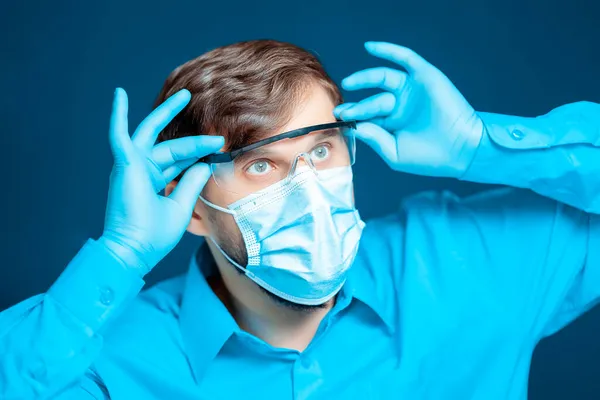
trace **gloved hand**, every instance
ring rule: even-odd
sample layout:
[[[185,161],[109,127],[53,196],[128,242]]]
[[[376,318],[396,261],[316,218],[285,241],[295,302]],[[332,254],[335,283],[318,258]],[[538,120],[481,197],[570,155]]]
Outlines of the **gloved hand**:
[[[445,75],[410,49],[386,42],[366,42],[365,47],[371,55],[393,62],[402,67],[405,71],[382,67],[363,70],[353,74],[343,80],[342,87],[347,90],[379,88],[387,91],[375,95],[356,103],[342,104],[335,109],[334,114],[344,120],[359,120],[356,135],[376,151],[394,170],[422,175],[461,178],[473,157],[485,127],[480,117]]]
[[[222,136],[197,136],[174,139],[154,146],[158,133],[186,106],[192,95],[185,89],[173,95],[143,120],[133,135],[129,137],[127,120],[128,106],[127,95],[123,89],[116,89],[109,132],[111,150],[114,158],[114,164],[111,175],[104,230],[98,242],[106,246],[132,268],[138,268],[142,277],[176,246],[190,221],[193,208],[203,187],[210,176],[208,165],[199,163],[190,167],[205,155],[218,151],[225,144]],[[158,194],[165,185],[189,167],[171,195],[167,197]]]

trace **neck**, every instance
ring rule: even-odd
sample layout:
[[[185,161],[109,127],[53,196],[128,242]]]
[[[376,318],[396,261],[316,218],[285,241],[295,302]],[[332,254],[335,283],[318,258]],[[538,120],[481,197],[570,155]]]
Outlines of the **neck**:
[[[242,329],[260,338],[274,347],[293,349],[301,352],[305,350],[314,337],[321,322],[325,316],[333,306],[334,300],[330,301],[322,307],[306,310],[300,310],[292,309],[288,306],[276,303],[265,294],[260,293],[262,300],[250,306],[236,299],[232,300],[234,318]]]
[[[222,279],[210,282],[214,291],[227,308],[241,329],[261,339],[273,347],[291,349],[301,352],[305,350],[313,339],[320,324],[325,316],[334,305],[335,299],[328,301],[324,306],[308,310],[296,310],[284,305],[277,303],[264,293],[249,279],[240,277],[244,280],[236,283],[238,287],[235,293],[240,293],[244,296],[235,296],[226,286]],[[240,288],[240,284],[247,287]]]
[[[305,350],[313,338],[322,320],[335,303],[335,298],[329,301],[321,307],[297,310],[275,301],[252,281],[244,275],[239,273],[234,266],[227,261],[213,243],[209,242],[209,247],[217,264],[220,275],[218,281],[212,284],[214,291],[228,309],[241,329],[261,339],[274,347],[292,349],[299,351]]]

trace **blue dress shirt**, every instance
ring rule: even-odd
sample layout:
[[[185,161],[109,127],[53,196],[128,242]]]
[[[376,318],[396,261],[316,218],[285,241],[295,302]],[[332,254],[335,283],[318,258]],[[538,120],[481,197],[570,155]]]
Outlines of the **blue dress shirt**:
[[[367,222],[356,260],[333,309],[326,315],[309,347],[302,352],[274,347],[241,330],[206,282],[216,269],[205,244],[201,245],[186,275],[167,280],[139,294],[144,280],[95,241],[89,240],[47,293],[26,300],[0,314],[0,399],[50,398],[55,399],[315,399],[525,399],[531,355],[539,340],[561,328],[598,302],[600,291],[600,105],[582,102],[561,107],[537,119],[481,113],[488,129],[463,180],[513,186],[462,198],[448,192],[419,194],[406,199],[395,214]]]

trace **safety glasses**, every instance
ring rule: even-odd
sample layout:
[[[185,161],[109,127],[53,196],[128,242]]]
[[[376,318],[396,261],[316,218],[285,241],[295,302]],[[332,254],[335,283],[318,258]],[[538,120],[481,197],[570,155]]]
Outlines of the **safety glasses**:
[[[226,153],[216,153],[199,160],[210,165],[213,177],[218,186],[232,193],[247,195],[258,191],[276,183],[293,175],[298,166],[304,163],[316,171],[333,168],[353,165],[355,158],[355,133],[356,121],[338,121],[331,123],[321,124],[298,129],[279,134]]]

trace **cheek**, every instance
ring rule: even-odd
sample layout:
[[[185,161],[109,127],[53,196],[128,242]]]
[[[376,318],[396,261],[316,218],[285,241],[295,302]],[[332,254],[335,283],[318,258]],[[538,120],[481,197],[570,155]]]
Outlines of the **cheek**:
[[[210,225],[209,230],[223,251],[236,261],[238,264],[245,265],[247,264],[247,254],[244,241],[238,226],[233,216],[216,210],[210,209],[209,214]]]
[[[198,205],[200,209],[199,213],[204,220],[210,235],[211,235],[216,239],[218,243],[222,244],[226,247],[243,245],[243,241],[241,233],[233,216],[224,212],[215,209],[207,205],[200,201]],[[210,197],[206,197],[207,200],[214,204],[224,207],[229,203],[221,203],[222,198],[217,200]]]
[[[234,243],[242,240],[240,231],[234,218],[232,215],[221,212],[217,210],[209,210],[210,216],[209,216],[213,230],[217,237],[229,239],[230,241],[232,238]]]
[[[240,199],[243,196],[233,193],[229,192],[218,186],[213,177],[211,177],[203,189],[201,194],[205,199],[214,204],[224,208]]]
[[[213,233],[214,237],[226,239],[229,243],[237,243],[242,240],[240,231],[232,215],[226,213],[215,209],[199,201],[198,207],[200,207],[199,214],[207,220],[208,229]],[[211,177],[205,186],[202,192],[202,196],[208,201],[218,206],[225,208],[239,199],[239,195],[229,192],[219,187]]]

